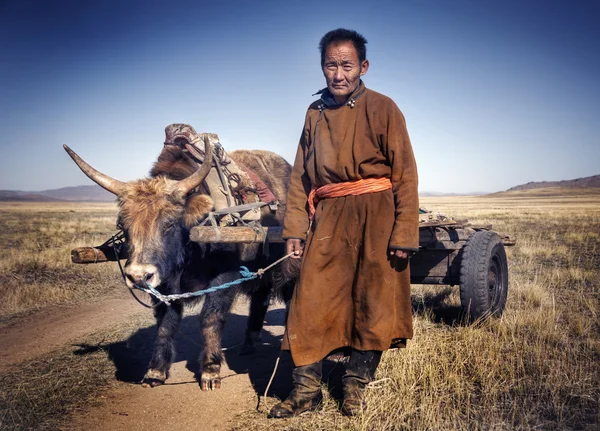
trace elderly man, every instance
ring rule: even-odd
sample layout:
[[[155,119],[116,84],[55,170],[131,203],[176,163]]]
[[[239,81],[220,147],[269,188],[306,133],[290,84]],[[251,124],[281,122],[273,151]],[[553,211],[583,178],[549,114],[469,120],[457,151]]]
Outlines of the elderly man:
[[[365,386],[372,380],[383,350],[403,345],[412,335],[412,321],[408,259],[418,248],[418,213],[417,170],[403,115],[390,98],[366,88],[361,78],[369,68],[364,37],[354,31],[338,29],[326,34],[320,41],[321,66],[328,87],[319,92],[321,99],[311,104],[308,110],[291,177],[283,235],[287,242],[288,252],[303,258],[300,276],[292,298],[282,349],[290,350],[295,367],[293,374],[294,388],[287,399],[272,408],[270,417],[289,417],[318,407],[322,399],[320,380],[323,359],[335,349],[350,348],[350,358],[342,379],[344,399],[342,405],[342,414],[354,415],[362,411]]]

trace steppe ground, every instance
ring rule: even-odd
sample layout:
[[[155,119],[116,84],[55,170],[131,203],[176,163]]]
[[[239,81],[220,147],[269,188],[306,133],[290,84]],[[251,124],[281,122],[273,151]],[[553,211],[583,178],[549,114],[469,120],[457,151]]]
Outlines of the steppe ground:
[[[540,190],[492,196],[421,198],[422,207],[476,223],[493,224],[494,230],[515,236],[518,244],[508,248],[510,283],[507,309],[501,318],[468,324],[460,318],[458,289],[449,287],[413,286],[415,337],[404,350],[385,353],[374,385],[368,392],[368,408],[364,415],[351,419],[340,416],[334,397],[326,396],[323,410],[286,421],[267,420],[265,410],[277,401],[270,396],[258,412],[251,409],[223,425],[230,429],[344,430],[553,429],[597,429],[599,423],[600,373],[600,191],[580,192],[573,190]],[[99,244],[115,231],[115,204],[40,204],[0,203],[0,328],[17,327],[24,315],[40,316],[75,303],[88,303],[121,294],[123,288],[116,264],[71,265],[70,250],[77,246]],[[115,367],[107,352],[100,347],[85,354],[76,354],[70,345],[39,357],[33,357],[0,372],[0,429],[55,429],[69,426],[69,414],[91,408],[114,387]],[[150,324],[148,319],[139,319],[117,328],[89,335],[88,346],[125,341],[135,330]]]

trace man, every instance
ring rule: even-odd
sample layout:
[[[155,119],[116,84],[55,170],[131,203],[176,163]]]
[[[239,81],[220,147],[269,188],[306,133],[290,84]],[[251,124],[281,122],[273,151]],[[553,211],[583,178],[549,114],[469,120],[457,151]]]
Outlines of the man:
[[[365,386],[372,380],[383,350],[401,345],[412,336],[412,319],[408,257],[418,249],[418,213],[417,170],[403,115],[390,98],[366,88],[361,78],[369,68],[364,37],[354,31],[339,28],[326,34],[320,41],[321,65],[328,87],[320,91],[321,99],[313,103],[308,109],[291,177],[283,235],[287,242],[288,253],[303,259],[300,276],[292,298],[282,349],[290,350],[295,366],[293,373],[294,387],[289,397],[271,409],[270,417],[289,417],[318,407],[322,399],[320,383],[322,359],[335,349],[351,347],[350,357],[342,381],[344,398],[341,413],[353,416],[362,411]]]

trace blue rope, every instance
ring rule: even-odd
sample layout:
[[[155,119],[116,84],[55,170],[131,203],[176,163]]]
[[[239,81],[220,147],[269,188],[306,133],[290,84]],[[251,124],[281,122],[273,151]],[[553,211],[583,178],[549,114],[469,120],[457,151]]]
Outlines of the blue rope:
[[[262,273],[258,272],[254,273],[249,271],[247,267],[241,265],[240,272],[241,278],[217,286],[213,286],[207,289],[179,294],[163,295],[147,283],[145,287],[134,285],[136,289],[143,291],[153,296],[160,301],[168,305],[173,301],[204,295],[228,288],[259,277]]]

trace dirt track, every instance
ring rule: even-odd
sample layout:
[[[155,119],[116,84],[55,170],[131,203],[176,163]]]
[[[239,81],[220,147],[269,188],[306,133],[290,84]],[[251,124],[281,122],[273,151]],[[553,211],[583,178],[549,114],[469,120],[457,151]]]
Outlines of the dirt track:
[[[71,340],[77,339],[96,330],[113,325],[117,325],[134,315],[143,311],[142,307],[135,303],[127,293],[120,296],[99,302],[68,307],[55,307],[42,311],[34,313],[24,318],[13,321],[7,326],[0,328],[0,367],[4,368],[46,353],[66,344]]]
[[[240,356],[238,346],[243,338],[247,315],[247,306],[242,303],[235,305],[226,326],[223,342],[227,364],[222,369],[223,382],[221,390],[202,393],[195,378],[197,358],[200,347],[198,337],[199,325],[195,315],[186,314],[176,341],[176,359],[166,384],[156,388],[142,388],[139,384],[151,354],[155,332],[154,326],[142,326],[130,337],[105,347],[115,368],[115,386],[101,394],[100,405],[67,419],[63,425],[67,429],[116,430],[179,430],[200,429],[223,430],[231,428],[230,422],[237,414],[254,409],[267,384],[278,354],[284,313],[281,307],[268,311],[262,343],[254,355]],[[63,308],[37,314],[0,329],[0,343],[3,347],[0,357],[0,365],[9,367],[85,338],[86,334],[96,333],[124,322],[134,316],[152,312],[141,307],[127,295],[73,308]],[[283,360],[269,395],[284,397],[289,390],[290,362]]]

